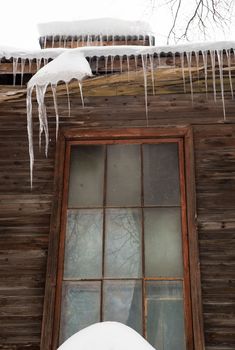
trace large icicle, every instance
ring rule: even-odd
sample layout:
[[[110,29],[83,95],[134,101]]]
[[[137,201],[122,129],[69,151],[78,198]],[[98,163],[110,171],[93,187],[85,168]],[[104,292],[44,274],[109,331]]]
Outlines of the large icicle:
[[[229,77],[230,87],[232,99],[234,99],[233,86],[232,80],[231,67],[231,50],[226,50],[226,53],[228,65]]]
[[[214,100],[216,103],[216,75],[215,68],[216,70],[215,61],[215,52],[214,50],[210,50],[211,64],[212,68],[212,72],[213,86]]]
[[[13,69],[13,83],[14,87],[16,83],[16,77],[18,65],[18,62],[19,58],[17,57],[15,58],[14,56],[13,61],[13,67],[12,65]]]
[[[186,86],[185,79],[184,64],[184,52],[182,53],[180,53],[181,66],[182,74],[183,83],[184,89],[185,94],[186,92]],[[160,58],[160,55],[159,56]]]
[[[27,96],[26,100],[27,112],[27,123],[28,141],[29,148],[30,164],[30,179],[31,187],[32,189],[33,179],[33,171],[34,159],[33,140],[33,132],[32,109],[32,95],[33,87],[31,87],[27,89]]]
[[[57,102],[56,89],[56,85],[54,85],[52,84],[51,86],[53,97],[54,106],[56,118],[56,139],[57,141],[59,126],[59,121],[58,106]]]
[[[46,158],[48,153],[49,139],[49,134],[47,116],[46,107],[44,102],[45,92],[46,94],[47,85],[41,86],[37,85],[36,88],[36,96],[38,104],[38,112],[40,124],[40,143],[41,141],[41,136],[44,131],[45,137],[45,152]]]
[[[193,89],[192,73],[192,67],[191,62],[192,56],[192,52],[186,52],[187,61],[188,63],[189,75],[190,83],[191,97],[192,103],[194,102]]]
[[[221,90],[221,94],[223,110],[224,120],[226,120],[225,104],[224,95],[224,89],[223,72],[223,51],[221,50],[216,50],[218,62],[219,68],[220,82]]]
[[[207,68],[208,64],[207,61],[208,53],[207,51],[203,51],[202,53],[203,59],[204,70],[205,78],[205,82],[206,96],[208,99],[208,77]]]
[[[145,55],[141,55],[142,63],[143,72],[144,82],[144,87],[145,103],[146,120],[146,124],[148,128],[149,125],[148,112],[148,102],[147,85],[147,56]]]
[[[79,82],[78,81],[79,86],[80,94],[82,105],[83,109],[84,107],[84,101],[82,88],[82,84]]]

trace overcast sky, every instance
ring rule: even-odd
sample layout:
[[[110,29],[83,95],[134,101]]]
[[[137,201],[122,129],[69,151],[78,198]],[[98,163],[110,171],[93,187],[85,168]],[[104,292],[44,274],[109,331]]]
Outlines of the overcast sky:
[[[122,18],[128,20],[143,20],[151,23],[156,36],[156,45],[161,44],[166,44],[167,36],[172,23],[172,15],[169,6],[164,5],[168,0],[83,0],[42,0],[38,1],[30,0],[11,0],[1,2],[0,45],[4,45],[28,48],[38,48],[38,40],[37,23],[44,22],[62,20],[66,21],[92,18],[99,17],[111,17]],[[207,40],[235,40],[235,32],[234,15],[232,15],[232,27],[224,26],[223,30],[218,27],[208,23],[208,33]],[[187,18],[187,14],[193,0],[181,0],[184,2],[178,27],[183,26]],[[190,40],[199,41],[205,40],[203,36],[196,28],[193,29],[189,37]],[[153,9],[153,4],[154,2],[155,8]]]

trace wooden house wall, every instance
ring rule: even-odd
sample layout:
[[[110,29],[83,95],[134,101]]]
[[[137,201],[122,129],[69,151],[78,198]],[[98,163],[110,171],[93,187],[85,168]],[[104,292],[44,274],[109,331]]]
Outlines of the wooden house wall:
[[[21,91],[14,97],[0,103],[0,273],[0,349],[9,350],[38,350],[40,346],[40,339],[50,217],[53,196],[53,180],[55,145],[55,119],[51,101],[47,98],[51,139],[48,158],[45,158],[43,150],[38,152],[38,129],[36,104],[34,110],[34,126],[35,160],[33,190],[30,190],[28,145],[26,124],[25,93]],[[149,126],[171,126],[192,125],[194,137],[196,187],[198,233],[199,237],[202,286],[203,314],[206,346],[206,350],[235,350],[235,178],[235,103],[228,98],[226,102],[227,123],[223,122],[221,102],[215,105],[210,95],[209,101],[205,101],[205,95],[195,95],[195,104],[191,105],[189,94],[149,96]],[[81,108],[78,91],[72,94],[72,116],[67,116],[67,100],[64,95],[59,98],[60,127],[96,128],[135,127],[146,127],[144,97],[139,95],[123,96],[85,96],[85,109]]]

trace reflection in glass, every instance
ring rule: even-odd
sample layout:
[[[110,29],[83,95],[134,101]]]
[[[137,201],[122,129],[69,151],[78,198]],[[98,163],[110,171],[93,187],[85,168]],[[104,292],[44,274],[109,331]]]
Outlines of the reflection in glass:
[[[105,246],[105,277],[137,277],[141,276],[141,213],[140,209],[106,209],[106,223]]]
[[[146,277],[183,277],[182,247],[181,230],[181,217],[180,208],[145,208],[144,211],[145,239],[145,271]]]
[[[62,297],[61,317],[60,330],[60,344],[64,342],[68,338],[75,333],[84,328],[92,324],[100,321],[100,282],[63,282]]]
[[[160,144],[148,144],[143,145],[143,153],[144,175],[144,201],[145,205],[180,205],[179,171],[178,164],[178,147],[176,143],[164,143]]]
[[[185,350],[186,348],[184,332],[184,323],[183,300],[182,282],[174,281],[147,281],[146,286],[147,298],[146,302],[147,312],[147,340],[158,350]]]
[[[65,248],[64,267],[64,278],[96,278],[102,276],[102,233],[103,217],[102,210],[96,209],[80,209],[78,210],[68,210],[67,215],[67,224]]]
[[[116,145],[111,145],[107,146],[107,197],[106,201],[107,205],[118,206],[125,206],[140,205],[141,191],[141,172],[140,149],[140,145],[123,145],[120,144]]]
[[[123,323],[131,327],[141,334],[142,334],[142,302],[141,281],[104,281],[104,311],[103,315],[104,321],[115,321]]]
[[[104,153],[105,146],[99,145],[100,146],[92,145],[84,145],[82,146],[73,146],[71,149],[71,158],[69,186],[68,207],[79,207],[84,206],[88,207],[95,206],[102,206],[103,202],[104,157],[105,151]]]

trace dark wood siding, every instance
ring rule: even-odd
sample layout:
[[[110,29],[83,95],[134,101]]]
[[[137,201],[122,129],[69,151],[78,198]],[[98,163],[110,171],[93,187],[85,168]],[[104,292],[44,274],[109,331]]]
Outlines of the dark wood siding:
[[[38,129],[36,104],[34,109],[35,117],[34,139],[35,149],[34,186],[30,190],[28,146],[26,127],[25,94],[21,92],[15,97],[0,104],[0,274],[0,349],[15,350],[35,350],[40,348],[40,340],[50,217],[53,195],[53,182],[55,143],[55,119],[51,100],[47,98],[51,139],[48,159],[45,158],[43,148],[40,154],[38,147]],[[156,127],[160,126],[193,125],[195,153],[196,189],[202,284],[203,311],[206,345],[207,350],[235,350],[235,196],[235,110],[234,102],[227,98],[226,105],[228,123],[224,124],[221,102],[214,104],[210,95],[208,103],[203,95],[195,95],[195,102],[193,107],[189,95],[179,94],[149,96],[149,125]],[[144,100],[143,95],[119,96],[89,96],[84,91],[86,108],[82,110],[77,90],[72,92],[72,117],[67,117],[67,100],[65,96],[59,96],[59,112],[61,116],[61,126],[88,128],[146,127]]]

